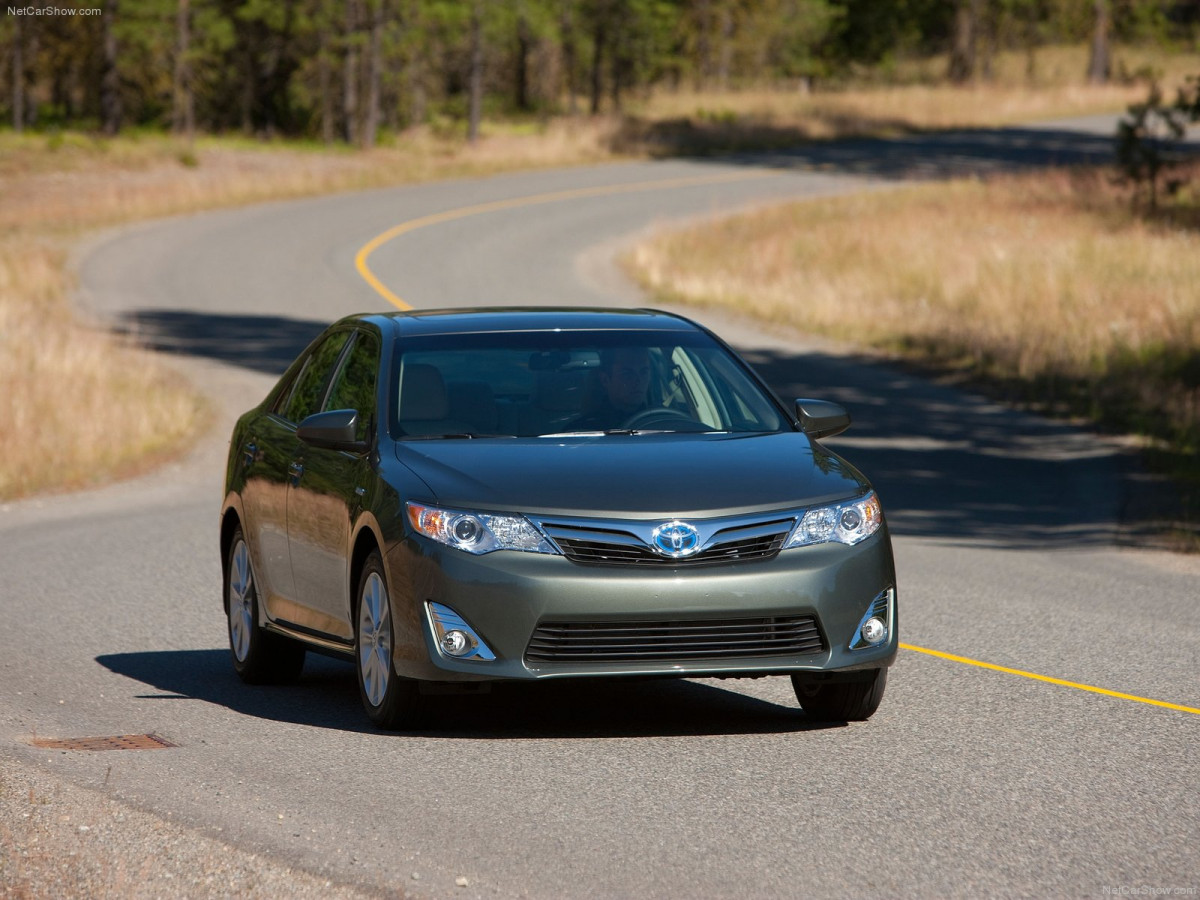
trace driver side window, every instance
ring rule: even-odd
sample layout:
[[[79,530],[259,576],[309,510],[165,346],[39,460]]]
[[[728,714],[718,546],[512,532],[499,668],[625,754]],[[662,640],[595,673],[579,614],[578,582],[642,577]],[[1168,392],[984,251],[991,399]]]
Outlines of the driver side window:
[[[286,420],[297,424],[310,415],[319,411],[331,373],[341,354],[349,337],[349,332],[339,332],[328,337],[312,352],[299,375],[289,398],[280,413]]]
[[[333,380],[325,406],[326,410],[354,409],[358,412],[357,440],[365,440],[376,410],[376,376],[379,355],[378,342],[374,335],[366,332],[359,332],[351,349]]]

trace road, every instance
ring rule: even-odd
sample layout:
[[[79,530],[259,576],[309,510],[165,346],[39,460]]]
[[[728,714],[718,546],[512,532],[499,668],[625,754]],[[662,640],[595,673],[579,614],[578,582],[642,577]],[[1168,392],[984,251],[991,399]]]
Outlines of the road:
[[[833,445],[874,478],[896,539],[903,649],[879,713],[867,723],[831,728],[805,720],[784,679],[536,685],[447,700],[430,731],[378,734],[361,713],[351,666],[315,658],[297,686],[250,689],[237,681],[228,662],[215,540],[225,444],[233,415],[259,401],[282,367],[327,322],[349,312],[390,307],[367,273],[393,298],[416,307],[525,303],[630,305],[644,302],[614,266],[613,255],[648,230],[761,203],[865,189],[900,178],[1097,157],[1109,148],[1096,134],[1064,125],[896,142],[843,144],[762,158],[631,163],[382,190],[181,218],[124,231],[93,246],[81,262],[82,303],[166,353],[213,396],[219,422],[185,459],[133,483],[0,507],[0,756],[227,846],[368,894],[420,897],[789,897],[822,894],[1064,894],[1083,897],[1146,887],[1200,891],[1200,685],[1199,560],[1122,546],[1119,514],[1136,474],[1119,446],[1061,423],[1047,422],[802,336],[758,329],[719,313],[697,313],[743,351],[784,397],[814,395],[846,403],[856,425]],[[176,746],[154,751],[90,752],[35,749],[31,739],[156,733]],[[404,225],[363,259],[363,247]]]

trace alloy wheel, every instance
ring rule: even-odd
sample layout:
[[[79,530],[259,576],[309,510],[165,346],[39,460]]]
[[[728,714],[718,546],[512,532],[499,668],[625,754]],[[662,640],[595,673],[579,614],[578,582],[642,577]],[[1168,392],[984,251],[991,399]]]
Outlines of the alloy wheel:
[[[389,605],[386,588],[378,573],[370,572],[363,584],[358,616],[358,658],[364,694],[370,705],[377,707],[383,703],[387,693],[391,672],[392,636]]]
[[[234,548],[229,569],[229,626],[232,650],[238,662],[245,662],[250,652],[254,621],[254,586],[247,545],[244,540],[239,540]]]

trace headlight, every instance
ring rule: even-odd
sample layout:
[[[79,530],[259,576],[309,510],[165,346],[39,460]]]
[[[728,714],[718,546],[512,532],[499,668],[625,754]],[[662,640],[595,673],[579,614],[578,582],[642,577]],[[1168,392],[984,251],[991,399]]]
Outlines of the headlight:
[[[882,525],[882,510],[876,495],[872,492],[859,499],[835,505],[808,510],[796,526],[784,545],[784,549],[828,542],[837,542],[853,545],[874,534]]]
[[[426,537],[455,548],[474,554],[483,554],[498,550],[511,550],[555,554],[556,550],[528,520],[521,516],[496,515],[444,509],[407,502],[406,506],[409,522],[416,531]]]

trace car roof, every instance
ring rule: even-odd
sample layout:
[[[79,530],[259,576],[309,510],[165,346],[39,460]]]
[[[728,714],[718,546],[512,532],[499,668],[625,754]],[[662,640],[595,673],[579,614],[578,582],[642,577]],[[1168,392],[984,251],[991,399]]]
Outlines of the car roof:
[[[402,335],[472,334],[504,332],[620,330],[690,332],[701,330],[697,325],[684,317],[652,309],[619,309],[568,307],[487,307],[411,311],[354,317],[363,320],[372,321],[382,328],[389,322]]]

